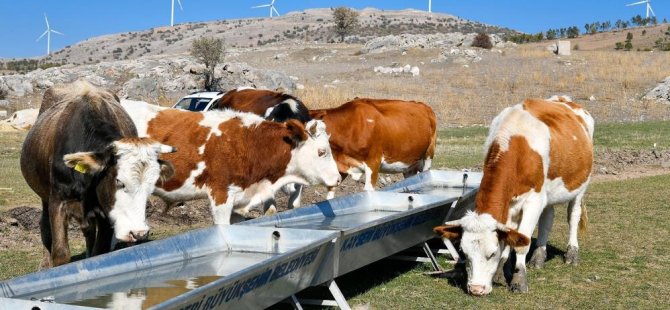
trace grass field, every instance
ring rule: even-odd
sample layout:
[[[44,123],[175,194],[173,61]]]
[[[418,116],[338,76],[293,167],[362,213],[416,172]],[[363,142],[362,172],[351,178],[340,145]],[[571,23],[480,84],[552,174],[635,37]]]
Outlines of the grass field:
[[[338,283],[352,305],[370,305],[370,309],[424,309],[430,307],[503,308],[560,308],[667,308],[667,297],[670,292],[670,255],[667,251],[670,246],[669,232],[670,222],[670,196],[664,195],[670,180],[670,175],[592,184],[585,200],[589,210],[590,224],[589,233],[580,239],[582,263],[577,266],[565,266],[561,258],[567,241],[565,208],[557,207],[556,220],[550,242],[550,259],[544,270],[529,270],[530,294],[513,294],[498,286],[490,296],[483,298],[469,297],[461,287],[462,283],[428,277],[421,274],[429,268],[422,264],[382,261],[345,276]],[[670,149],[670,122],[597,124],[595,138],[596,150],[649,149],[656,142],[659,149]],[[440,132],[435,167],[462,168],[477,166],[482,160],[482,147],[487,131],[485,127],[447,128]],[[12,191],[0,191],[0,212],[23,204],[36,206],[38,201],[23,181],[18,165],[19,150],[24,133],[0,133],[0,188],[12,188]],[[41,244],[0,249],[0,280],[34,271],[41,258]],[[184,227],[160,228],[153,238],[161,238],[183,231]],[[82,253],[82,243],[73,242],[73,254]]]

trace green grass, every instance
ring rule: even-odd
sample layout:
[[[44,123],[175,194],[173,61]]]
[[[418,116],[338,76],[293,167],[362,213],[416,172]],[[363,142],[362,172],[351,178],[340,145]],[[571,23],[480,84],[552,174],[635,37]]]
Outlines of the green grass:
[[[651,150],[655,142],[658,150],[670,149],[670,121],[655,121],[652,122],[596,124],[594,139],[596,154],[605,150]],[[454,169],[471,168],[482,164],[484,155],[483,145],[488,133],[488,128],[482,127],[468,127],[464,128],[452,128],[441,130],[438,135],[438,142],[436,154],[433,163],[433,167]]]
[[[0,132],[0,211],[5,211],[10,206],[12,207],[29,204],[39,204],[39,197],[29,188],[24,179],[19,166],[20,150],[26,133],[22,132],[10,132],[8,133]]]
[[[567,234],[566,212],[563,206],[557,206],[556,218],[549,244],[556,256],[550,259],[545,268],[540,270],[530,269],[528,274],[530,289],[529,294],[514,294],[501,287],[496,287],[490,296],[479,298],[469,296],[458,286],[445,279],[437,279],[423,275],[429,266],[385,261],[380,262],[355,272],[341,279],[340,285],[351,304],[370,304],[371,309],[425,309],[430,308],[539,309],[629,308],[646,309],[667,308],[667,299],[670,293],[670,254],[667,250],[670,246],[670,196],[657,194],[665,192],[670,181],[670,175],[624,181],[605,182],[592,185],[585,200],[589,210],[590,224],[588,233],[580,238],[581,264],[575,267],[563,264],[561,255],[566,248]]]

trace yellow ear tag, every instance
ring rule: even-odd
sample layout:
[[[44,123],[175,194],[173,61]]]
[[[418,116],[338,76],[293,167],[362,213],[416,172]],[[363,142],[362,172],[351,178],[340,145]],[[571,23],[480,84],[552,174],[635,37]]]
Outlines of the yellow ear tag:
[[[87,167],[79,163],[74,166],[74,170],[80,173],[85,174],[87,171]]]

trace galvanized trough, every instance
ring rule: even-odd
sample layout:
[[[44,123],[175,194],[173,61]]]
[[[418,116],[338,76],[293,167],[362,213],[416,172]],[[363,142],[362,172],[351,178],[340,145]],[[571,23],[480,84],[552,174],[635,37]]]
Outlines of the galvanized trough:
[[[0,305],[13,309],[68,309],[75,306],[105,308],[140,309],[262,309],[290,297],[298,305],[294,294],[310,286],[327,284],[337,302],[320,304],[348,307],[335,282],[335,278],[406,249],[423,243],[427,255],[433,255],[424,242],[434,237],[432,227],[459,216],[474,205],[474,196],[481,180],[481,173],[450,171],[430,171],[410,178],[376,192],[358,193],[230,226],[215,226],[186,233],[9,280],[0,283]]]
[[[0,283],[0,301],[0,305],[14,309],[66,309],[65,304],[99,308],[132,309],[210,309],[257,309],[270,306],[309,286],[317,275],[325,269],[321,266],[323,260],[332,256],[333,241],[337,236],[334,232],[323,231],[234,226],[215,226],[186,233],[166,239],[132,247],[104,255],[16,278]]]

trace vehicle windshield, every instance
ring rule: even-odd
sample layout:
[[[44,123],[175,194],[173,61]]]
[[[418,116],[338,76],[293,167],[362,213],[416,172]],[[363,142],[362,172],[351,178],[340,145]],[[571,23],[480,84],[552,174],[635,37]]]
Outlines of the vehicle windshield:
[[[193,111],[203,111],[211,100],[210,98],[182,98],[174,107],[174,108]]]

